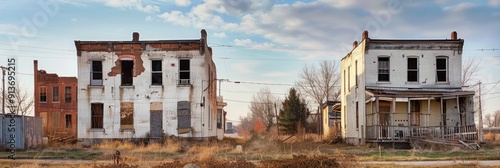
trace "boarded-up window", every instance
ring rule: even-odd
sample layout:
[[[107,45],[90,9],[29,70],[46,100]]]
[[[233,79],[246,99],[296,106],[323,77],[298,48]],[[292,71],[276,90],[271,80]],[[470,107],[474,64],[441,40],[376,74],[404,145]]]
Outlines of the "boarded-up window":
[[[51,114],[52,122],[50,126],[51,127],[56,127],[56,128],[60,127],[60,112],[58,111],[53,111]]]
[[[42,123],[43,127],[47,127],[47,112],[40,112],[40,116],[42,119]]]
[[[191,128],[191,119],[190,106],[190,102],[188,101],[180,101],[177,103],[178,127],[179,129],[190,128]]]
[[[51,101],[55,102],[59,102],[59,88],[58,86],[54,86],[52,92],[52,96],[53,100]]]
[[[134,128],[133,124],[134,122],[134,104],[131,102],[122,102],[120,108],[120,129],[125,130],[135,129]]]
[[[41,103],[45,103],[47,100],[47,93],[46,88],[45,86],[41,86],[40,89],[40,96],[39,100]]]
[[[92,103],[91,106],[91,128],[103,128],[103,104],[101,103]]]

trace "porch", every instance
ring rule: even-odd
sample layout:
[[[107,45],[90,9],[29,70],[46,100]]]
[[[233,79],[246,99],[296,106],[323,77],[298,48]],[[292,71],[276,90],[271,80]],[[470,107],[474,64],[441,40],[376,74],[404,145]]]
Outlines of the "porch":
[[[403,90],[391,90],[387,89],[367,89],[366,94],[366,127],[365,140],[368,142],[409,142],[411,138],[439,139],[448,140],[459,140],[466,141],[477,140],[477,131],[474,119],[474,102],[473,98],[474,92],[467,91],[463,91],[459,89],[425,89]]]

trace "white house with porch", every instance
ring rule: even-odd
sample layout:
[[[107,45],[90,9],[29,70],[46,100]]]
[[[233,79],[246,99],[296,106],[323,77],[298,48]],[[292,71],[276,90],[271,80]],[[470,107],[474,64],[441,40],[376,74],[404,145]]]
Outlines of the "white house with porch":
[[[408,142],[409,138],[416,137],[470,140],[476,139],[476,127],[474,121],[474,92],[462,90],[461,76],[462,68],[462,52],[464,40],[457,38],[457,32],[452,32],[450,39],[420,39],[416,40],[380,39],[370,39],[366,30],[362,35],[362,42],[353,42],[353,50],[344,57],[341,62],[341,80],[342,124],[341,129],[343,138],[347,143],[359,145],[368,142],[378,144],[383,143]]]

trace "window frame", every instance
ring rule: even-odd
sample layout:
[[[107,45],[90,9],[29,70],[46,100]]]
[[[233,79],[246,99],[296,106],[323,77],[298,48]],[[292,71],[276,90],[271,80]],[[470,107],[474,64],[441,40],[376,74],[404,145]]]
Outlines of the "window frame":
[[[90,70],[90,85],[95,86],[102,86],[103,84],[103,61],[101,60],[93,60],[91,61]],[[100,70],[93,68],[98,68],[93,65],[97,63],[98,61],[100,64]],[[97,74],[100,74],[100,79],[95,78],[96,73]]]
[[[104,127],[104,104],[102,103],[91,103],[91,123],[91,129],[103,129]],[[98,114],[98,109],[97,109],[100,105],[100,114]]]
[[[407,82],[417,82],[418,84],[419,80],[419,61],[418,57],[407,57]],[[416,66],[415,64],[415,69],[410,69],[410,59],[414,59],[416,60],[415,62]],[[410,72],[412,72],[416,73],[415,75],[416,79],[414,80],[410,80]]]
[[[121,86],[131,86],[135,85],[133,83],[134,65],[134,61],[132,60],[120,60],[121,70]],[[129,66],[128,64],[131,64],[130,70],[127,69],[126,74],[125,71],[124,63],[127,62],[127,67],[128,66]]]
[[[39,102],[42,103],[47,103],[47,87],[45,86],[40,86],[39,91]]]
[[[190,85],[190,81],[191,77],[190,73],[191,67],[191,63],[190,59],[179,59],[179,80],[178,84],[183,85]],[[184,61],[188,61],[187,69],[184,69],[182,63],[180,63]],[[188,78],[182,77],[184,76],[182,75],[187,73]]]
[[[72,87],[70,86],[65,86],[65,103],[71,103],[72,99],[72,95],[71,91]]]
[[[156,85],[154,86],[158,85],[159,86],[163,84],[163,67],[162,65],[163,61],[161,60],[151,60],[151,85]],[[155,62],[160,64],[159,68],[160,68],[159,70],[155,70]],[[155,82],[155,74],[158,75],[159,73],[159,82]]]
[[[52,89],[52,102],[55,103],[59,103],[60,101],[59,86],[53,86]]]
[[[380,82],[390,82],[390,57],[388,56],[380,56],[378,57],[377,58],[377,81]],[[387,75],[387,80],[381,80],[381,75]],[[382,67],[381,62],[387,62],[387,67]],[[381,61],[381,59],[387,59],[387,61]],[[381,71],[387,71],[387,73],[381,73]]]
[[[436,82],[439,83],[445,83],[449,82],[449,73],[448,75],[449,71],[449,61],[448,57],[444,56],[438,56],[438,58],[437,56],[435,60],[436,62]],[[445,69],[443,70],[444,69],[438,69],[438,60],[445,60]],[[444,70],[445,73],[445,79],[444,81],[440,80],[439,79],[439,72],[443,72]]]

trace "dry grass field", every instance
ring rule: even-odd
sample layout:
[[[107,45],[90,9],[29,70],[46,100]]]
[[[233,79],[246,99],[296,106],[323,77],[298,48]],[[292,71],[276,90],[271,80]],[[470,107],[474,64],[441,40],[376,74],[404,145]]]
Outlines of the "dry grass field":
[[[182,167],[189,163],[204,167],[399,167],[394,165],[366,165],[359,163],[365,161],[419,161],[442,160],[500,160],[500,146],[494,143],[489,143],[479,150],[469,150],[458,148],[416,150],[377,149],[366,146],[354,146],[343,144],[328,144],[316,135],[302,135],[281,141],[289,137],[280,137],[281,140],[255,137],[243,139],[227,138],[222,141],[213,140],[207,141],[200,141],[176,139],[166,139],[164,143],[136,144],[125,141],[113,141],[97,144],[89,148],[82,148],[75,145],[54,144],[37,150],[17,151],[16,156],[19,160],[12,160],[4,159],[0,160],[0,168],[19,167],[95,167],[103,168],[112,167]],[[117,149],[121,154],[120,164],[113,164],[113,155]],[[0,158],[7,158],[8,152],[0,152]],[[456,165],[453,167],[476,167],[478,165]],[[236,149],[239,144],[243,150]]]

